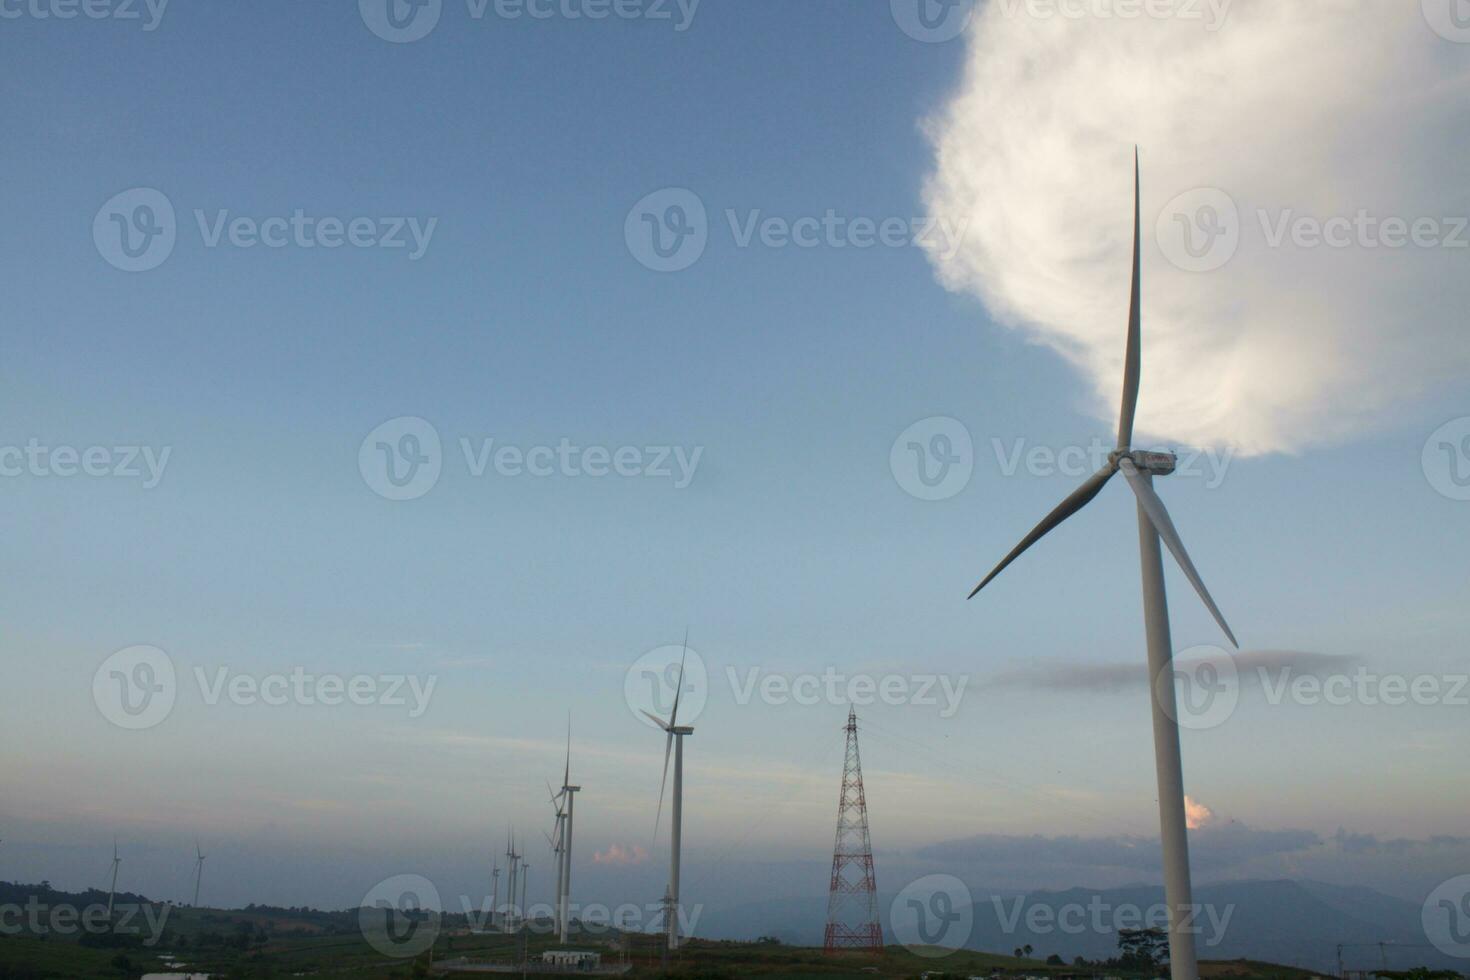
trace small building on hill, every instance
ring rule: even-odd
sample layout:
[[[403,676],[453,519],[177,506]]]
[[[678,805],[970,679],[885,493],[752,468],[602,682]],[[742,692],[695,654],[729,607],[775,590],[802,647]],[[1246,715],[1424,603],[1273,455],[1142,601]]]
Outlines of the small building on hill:
[[[543,953],[542,961],[545,965],[557,967],[591,971],[600,968],[601,962],[601,954],[592,952],[563,950],[551,950]]]

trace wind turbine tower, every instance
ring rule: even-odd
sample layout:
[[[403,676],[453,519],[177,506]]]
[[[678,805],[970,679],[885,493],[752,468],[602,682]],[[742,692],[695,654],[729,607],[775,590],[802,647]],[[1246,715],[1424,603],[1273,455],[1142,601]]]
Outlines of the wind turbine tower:
[[[1152,715],[1166,900],[1169,914],[1169,953],[1171,980],[1198,980],[1192,894],[1170,631],[1161,550],[1162,540],[1226,637],[1238,648],[1236,639],[1193,564],[1162,500],[1153,488],[1154,477],[1172,474],[1177,466],[1173,453],[1139,451],[1132,446],[1141,372],[1141,246],[1138,160],[1135,152],[1135,195],[1132,282],[1123,389],[1116,446],[1105,466],[1046,516],[971,593],[971,598],[1032,545],[1091,502],[1115,474],[1121,472],[1137,500],[1143,606],[1152,697]]]
[[[199,907],[199,896],[202,877],[202,870],[206,857],[200,848],[199,842],[196,838],[196,881],[194,893],[193,905],[194,909]]]
[[[513,830],[508,837],[508,842],[506,855],[508,860],[508,885],[506,910],[503,916],[503,925],[506,932],[512,932],[516,916],[517,887],[518,875],[518,863],[520,856],[515,851]]]
[[[108,921],[111,922],[114,905],[114,901],[118,874],[120,863],[117,842],[115,836],[114,845],[114,853],[111,868],[111,881],[107,909]]]
[[[491,910],[490,925],[493,929],[494,915],[498,905],[499,887],[499,878],[501,873],[497,861],[493,859],[491,876],[492,880]]]
[[[657,830],[667,778],[671,751],[674,759],[674,781],[671,820],[671,850],[670,877],[667,895],[667,949],[674,950],[679,948],[679,917],[683,779],[683,738],[694,733],[693,727],[677,725],[677,713],[683,685],[685,662],[687,658],[687,630],[670,718],[667,723],[647,711],[642,713],[667,733],[666,752],[654,837],[656,842]]]
[[[561,796],[564,801],[564,812],[561,816],[564,833],[559,836],[558,861],[558,903],[557,910],[559,941],[566,944],[569,934],[571,875],[570,873],[573,849],[574,813],[575,794],[581,790],[581,786],[570,784],[570,750],[571,730],[569,717],[566,761]]]

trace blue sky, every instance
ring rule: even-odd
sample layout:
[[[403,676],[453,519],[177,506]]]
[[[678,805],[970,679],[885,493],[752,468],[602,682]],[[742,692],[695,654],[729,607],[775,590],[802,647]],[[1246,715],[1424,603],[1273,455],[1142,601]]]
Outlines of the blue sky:
[[[944,289],[923,248],[740,247],[726,217],[922,217],[934,153],[920,126],[962,85],[966,42],[918,43],[883,5],[703,2],[687,31],[651,21],[475,20],[450,0],[434,33],[412,44],[385,43],[350,4],[170,5],[155,31],[133,22],[20,18],[3,23],[9,316],[0,339],[0,444],[170,447],[163,479],[8,476],[8,577],[0,642],[8,669],[0,875],[76,886],[100,882],[113,833],[132,843],[134,886],[181,898],[194,835],[208,839],[221,900],[348,905],[386,874],[426,868],[467,889],[510,822],[537,836],[547,821],[541,782],[559,772],[563,717],[573,711],[585,870],[608,893],[657,890],[663,850],[633,870],[590,865],[593,850],[650,845],[662,742],[623,703],[624,674],[646,652],[690,636],[713,678],[689,757],[689,865],[710,868],[733,847],[813,863],[820,892],[840,769],[843,705],[736,704],[725,670],[966,676],[970,690],[953,718],[921,706],[874,706],[867,757],[875,845],[898,865],[927,844],[979,834],[1149,835],[1155,832],[1146,692],[990,685],[1008,670],[1142,662],[1133,507],[1119,486],[968,605],[964,593],[1078,479],[1002,471],[993,441],[1060,448],[1108,434],[1082,373],[1047,348],[992,321],[979,299]],[[1463,673],[1465,504],[1437,493],[1420,462],[1429,433],[1468,410],[1463,379],[1421,393],[1346,440],[1232,461],[1217,489],[1180,477],[1161,492],[1246,649],[1329,653],[1409,676]],[[1268,706],[1251,694],[1225,726],[1184,735],[1190,795],[1250,827],[1420,838],[1464,833],[1463,707]],[[389,707],[207,705],[190,678],[194,667],[258,676],[300,667],[319,673],[434,676],[438,688],[422,717]],[[689,487],[658,479],[471,476],[458,444],[494,438],[497,444],[702,447]],[[400,250],[206,247],[193,213],[437,219],[422,258]],[[146,732],[115,728],[93,703],[92,675],[112,652],[141,643],[167,651],[185,680],[172,715]],[[645,194],[687,187],[709,210],[709,246],[692,268],[662,275],[640,265],[623,237],[628,212]],[[443,477],[419,500],[383,500],[358,472],[359,444],[386,419],[426,418],[443,440]],[[157,269],[126,274],[98,254],[92,220],[112,196],[138,186],[162,192],[178,213],[176,248]],[[893,440],[915,421],[957,418],[975,442],[973,479],[949,500],[921,501],[905,492],[888,465]],[[1221,640],[1171,567],[1176,647]],[[1118,235],[1126,234],[1128,184],[1063,172],[1117,203]],[[1311,873],[1372,876],[1319,853]],[[1367,881],[1408,895],[1430,879]]]

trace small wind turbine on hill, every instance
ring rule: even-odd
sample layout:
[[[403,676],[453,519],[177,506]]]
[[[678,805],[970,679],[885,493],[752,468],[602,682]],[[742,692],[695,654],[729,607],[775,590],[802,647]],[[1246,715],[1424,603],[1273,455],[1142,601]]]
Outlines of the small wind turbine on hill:
[[[501,872],[496,859],[492,859],[492,870],[491,874],[492,882],[492,890],[490,910],[490,927],[493,928],[494,916],[497,909],[499,892],[499,880]]]
[[[108,920],[110,923],[112,917],[120,859],[118,851],[117,841],[115,836],[114,843],[114,852],[111,867],[111,879],[107,909]]]
[[[1198,980],[1194,935],[1196,914],[1192,901],[1185,807],[1175,694],[1172,670],[1172,652],[1160,542],[1161,538],[1233,647],[1239,645],[1193,564],[1161,499],[1153,489],[1153,478],[1174,473],[1177,458],[1171,453],[1145,452],[1132,449],[1134,418],[1139,394],[1141,363],[1141,269],[1139,167],[1135,152],[1135,196],[1132,283],[1123,390],[1116,449],[1110,455],[1106,466],[1086,481],[1038,524],[969,595],[971,599],[1029,547],[1092,501],[1113,476],[1121,472],[1137,499],[1144,614],[1152,689],[1153,723],[1166,897],[1169,913],[1170,968],[1172,980]]]
[[[202,878],[202,870],[206,856],[202,852],[198,839],[196,837],[196,880],[194,892],[193,907],[198,909],[199,905],[199,897]]]
[[[516,915],[518,862],[521,856],[515,852],[514,835],[513,830],[508,834],[506,855],[508,863],[507,878],[508,876],[507,902],[502,918],[502,924],[504,932],[512,932]]]
[[[667,723],[647,711],[642,712],[667,734],[665,759],[654,836],[656,842],[671,752],[674,759],[674,780],[671,819],[671,856],[669,885],[665,897],[667,939],[667,949],[679,949],[679,891],[682,825],[683,766],[683,739],[695,730],[690,726],[679,726],[676,721],[683,684],[688,635],[686,631],[671,713]]]

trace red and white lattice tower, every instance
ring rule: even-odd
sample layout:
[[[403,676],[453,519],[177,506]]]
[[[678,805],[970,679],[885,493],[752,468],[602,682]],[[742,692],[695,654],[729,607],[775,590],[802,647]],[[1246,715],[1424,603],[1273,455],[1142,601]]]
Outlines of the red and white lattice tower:
[[[829,954],[843,950],[857,950],[878,953],[882,950],[882,933],[877,910],[876,886],[865,795],[861,771],[855,711],[850,710],[846,730],[846,754],[839,807],[829,895],[829,904],[823,951]]]

